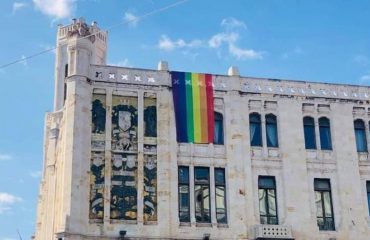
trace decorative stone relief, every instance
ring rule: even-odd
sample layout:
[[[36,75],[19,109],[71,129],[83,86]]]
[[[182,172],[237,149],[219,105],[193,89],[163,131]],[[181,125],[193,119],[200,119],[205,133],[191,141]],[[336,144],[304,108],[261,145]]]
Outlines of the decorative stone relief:
[[[137,98],[135,97],[113,96],[112,121],[112,150],[125,151],[137,151],[137,127],[138,123],[137,110]]]
[[[110,214],[111,219],[126,220],[137,220],[137,181],[138,177],[137,168],[137,153],[138,145],[137,141],[138,118],[137,114],[138,102],[137,97],[127,96],[117,96],[113,95],[112,100],[112,157],[111,198]]]
[[[121,154],[114,153],[116,154],[112,154],[112,159],[111,198],[111,204],[110,209],[111,219],[128,220],[137,220],[137,155],[133,154],[119,153]]]
[[[145,93],[144,96],[144,212],[144,222],[150,222],[157,221],[157,137],[157,116],[156,99],[154,94]]]
[[[99,93],[93,93],[92,100],[92,108],[91,141],[91,147],[92,151],[91,153],[90,176],[90,204],[89,219],[103,219],[104,213],[104,198],[105,170],[105,134],[106,112],[106,95]]]

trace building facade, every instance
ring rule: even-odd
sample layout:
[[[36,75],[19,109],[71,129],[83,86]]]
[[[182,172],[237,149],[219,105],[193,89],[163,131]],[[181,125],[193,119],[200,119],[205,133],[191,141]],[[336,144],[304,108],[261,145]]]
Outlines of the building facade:
[[[96,22],[89,26],[81,18],[66,26],[60,26],[57,35],[54,112],[45,114],[44,164],[38,206],[35,240],[148,239],[320,239],[363,240],[370,239],[369,199],[370,195],[370,161],[368,150],[370,143],[370,87],[244,77],[240,76],[237,68],[231,67],[226,75],[199,74],[170,71],[166,62],[159,62],[157,70],[106,66],[107,33],[98,29]]]

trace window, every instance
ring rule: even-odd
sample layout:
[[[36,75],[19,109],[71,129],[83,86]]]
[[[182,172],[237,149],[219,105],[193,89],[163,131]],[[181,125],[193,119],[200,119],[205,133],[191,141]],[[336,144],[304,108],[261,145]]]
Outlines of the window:
[[[250,142],[251,146],[262,146],[262,133],[261,122],[261,118],[259,114],[257,113],[253,113],[249,115],[250,129]]]
[[[223,117],[221,113],[215,112],[214,113],[214,122],[215,120],[214,127],[214,144],[224,144],[223,124]]]
[[[215,179],[216,203],[216,215],[217,223],[222,223],[226,224],[227,222],[227,216],[226,199],[226,195],[225,174],[225,170],[222,168],[215,168]]]
[[[312,117],[304,117],[303,119],[304,129],[305,147],[307,149],[316,149],[315,125],[314,120]]]
[[[278,138],[277,125],[277,121],[276,116],[272,114],[268,114],[267,116],[266,114],[266,133],[267,147],[278,147]]]
[[[354,121],[354,126],[355,136],[356,142],[357,152],[367,152],[367,148],[365,126],[364,122],[360,119],[358,119]]]
[[[179,166],[178,171],[178,194],[179,200],[179,218],[180,222],[190,222],[190,206],[189,177],[189,167],[183,166]]]
[[[258,180],[258,186],[259,190],[258,191],[259,201],[260,219],[260,223],[263,224],[272,224],[277,225],[278,223],[277,208],[276,191],[275,178],[271,176],[260,176]]]
[[[331,134],[330,129],[330,122],[328,118],[324,117],[323,117],[319,119],[319,125],[320,141],[321,149],[324,150],[332,150]]]
[[[331,195],[331,191],[330,180],[328,179],[314,179],[315,199],[316,208],[317,222],[319,229],[320,230],[335,230],[334,223],[334,218],[332,202]]]
[[[209,168],[205,167],[195,167],[194,169],[195,173],[194,175],[195,183],[194,188],[195,194],[195,213],[196,221],[200,223],[210,223],[211,221],[210,204],[210,189],[209,185],[210,183],[209,172]]]
[[[369,211],[369,217],[370,215],[370,181],[368,181],[366,182],[367,194],[368,205]]]

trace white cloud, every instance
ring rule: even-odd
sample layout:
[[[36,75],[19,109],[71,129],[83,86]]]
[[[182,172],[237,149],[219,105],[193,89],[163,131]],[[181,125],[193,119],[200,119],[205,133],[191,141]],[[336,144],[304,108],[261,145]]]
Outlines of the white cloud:
[[[0,154],[0,161],[5,160],[11,160],[12,158],[12,156],[7,154]]]
[[[12,9],[12,13],[14,14],[19,10],[23,8],[28,7],[28,3],[22,2],[14,2],[13,5]]]
[[[133,67],[132,65],[127,58],[126,58],[122,60],[117,62],[118,63],[109,63],[108,65],[123,67]]]
[[[363,66],[368,66],[370,62],[369,58],[366,56],[362,54],[359,54],[354,57],[354,61]]]
[[[238,59],[242,60],[243,59],[262,59],[263,57],[263,52],[259,52],[252,49],[244,49],[237,47],[234,43],[230,43],[229,46],[229,52],[230,54]]]
[[[237,42],[239,38],[239,34],[235,32],[227,32],[229,33],[222,32],[224,33],[219,33],[213,36],[212,36],[208,42],[208,44],[210,48],[219,49],[223,44],[227,44],[229,54],[236,58],[240,60],[247,59],[262,59],[263,57],[263,52],[252,50],[254,49],[244,49],[240,47],[237,46],[236,42]]]
[[[28,63],[26,59],[26,56],[24,55],[21,56],[22,61],[19,62],[25,67],[28,67]]]
[[[209,47],[214,48],[218,48],[224,43],[233,43],[237,41],[239,37],[240,36],[236,33],[219,33],[211,37],[209,41],[208,40]]]
[[[247,28],[246,24],[242,21],[240,21],[232,17],[227,17],[229,18],[224,18],[221,22],[221,26],[227,28],[225,29],[231,30],[236,28],[240,28],[245,29]]]
[[[76,6],[76,0],[33,0],[34,6],[44,14],[51,17],[58,19],[60,19],[67,18],[71,16]]]
[[[6,212],[11,210],[11,206],[18,202],[24,201],[23,200],[23,199],[19,197],[13,195],[5,192],[0,192],[0,214],[2,214]]]
[[[172,40],[168,37],[166,35],[162,35],[158,43],[158,45],[157,47],[162,50],[169,51],[171,51],[177,49],[186,49],[197,48],[201,46],[202,45],[202,41],[197,39],[186,42],[185,40],[181,39],[176,40]]]
[[[133,27],[137,26],[139,19],[139,17],[135,15],[134,14],[129,12],[125,12],[125,14],[124,19],[127,24],[132,27]]]
[[[35,178],[40,178],[42,174],[42,171],[30,171],[29,173],[30,177]]]
[[[281,53],[281,58],[283,59],[287,59],[295,55],[300,55],[304,54],[304,52],[302,48],[300,47],[295,47],[293,50],[287,51],[282,54]]]
[[[220,32],[215,34],[208,39],[208,41],[205,41],[197,39],[187,42],[181,38],[176,40],[171,40],[167,35],[162,35],[158,43],[157,47],[162,50],[166,51],[170,51],[178,49],[181,49],[183,53],[188,53],[188,51],[183,51],[205,46],[209,47],[208,48],[216,50],[219,57],[222,57],[221,51],[225,48],[229,55],[239,60],[250,59],[263,59],[265,52],[261,51],[257,51],[253,49],[244,48],[240,47],[238,43],[239,39],[239,30],[243,30],[247,28],[246,24],[243,22],[231,17],[222,20],[221,25],[224,29]],[[199,55],[197,52],[195,56]]]
[[[361,76],[359,80],[360,84],[364,84],[368,85],[370,82],[370,73],[364,75],[362,76]]]

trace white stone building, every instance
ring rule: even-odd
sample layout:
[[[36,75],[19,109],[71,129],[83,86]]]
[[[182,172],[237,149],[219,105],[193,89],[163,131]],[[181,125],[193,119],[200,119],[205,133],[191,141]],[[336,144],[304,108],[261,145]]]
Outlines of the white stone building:
[[[160,62],[157,70],[118,67],[106,65],[107,34],[95,25],[87,26],[82,19],[58,28],[55,79],[55,97],[54,112],[47,113],[45,122],[44,165],[39,197],[35,240],[148,239],[320,239],[363,240],[370,239],[369,197],[370,185],[370,160],[368,152],[370,145],[369,125],[370,117],[370,87],[242,77],[236,68],[230,68],[227,75],[208,75],[210,91],[205,96],[201,85],[202,74],[170,72],[165,62]],[[175,94],[175,87],[182,81],[193,90],[189,103],[203,110],[205,105],[195,105],[197,97],[209,96],[206,109],[214,121],[205,123],[189,119],[202,119],[204,112],[195,107],[186,115],[184,109],[178,108],[187,99]],[[179,141],[181,124],[195,130],[192,134],[187,131],[186,139]],[[187,75],[198,81],[199,89],[195,91],[193,83]],[[205,125],[212,131],[204,130]]]

